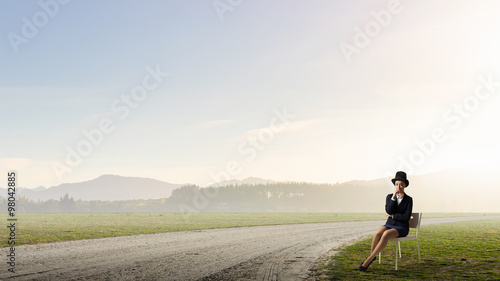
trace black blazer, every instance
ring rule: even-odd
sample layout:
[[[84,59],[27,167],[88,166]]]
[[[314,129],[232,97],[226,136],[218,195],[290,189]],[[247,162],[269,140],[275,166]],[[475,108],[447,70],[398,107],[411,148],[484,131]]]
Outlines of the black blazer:
[[[390,224],[398,226],[401,226],[409,228],[409,219],[410,221],[413,206],[413,202],[412,198],[405,193],[402,201],[398,207],[397,200],[393,202],[392,198],[393,194],[392,193],[387,195],[385,209],[387,214],[392,215],[392,218],[388,217],[386,224]]]

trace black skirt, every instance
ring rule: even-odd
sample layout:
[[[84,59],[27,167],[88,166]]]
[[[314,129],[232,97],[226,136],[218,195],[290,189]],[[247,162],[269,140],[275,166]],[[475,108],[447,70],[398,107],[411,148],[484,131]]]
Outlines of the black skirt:
[[[384,227],[386,227],[390,229],[396,229],[398,231],[399,235],[399,237],[403,237],[407,236],[409,232],[409,228],[402,226],[398,226],[390,224],[385,224]]]

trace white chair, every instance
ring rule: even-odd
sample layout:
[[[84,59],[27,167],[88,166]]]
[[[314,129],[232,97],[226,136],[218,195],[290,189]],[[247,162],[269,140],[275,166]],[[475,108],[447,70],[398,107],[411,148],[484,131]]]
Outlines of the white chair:
[[[422,214],[423,213],[412,213],[410,218],[409,223],[410,228],[416,228],[416,235],[408,235],[405,237],[392,238],[388,241],[393,241],[397,242],[396,247],[396,263],[395,267],[396,271],[398,269],[397,265],[398,261],[398,248],[399,250],[399,256],[401,259],[401,249],[400,242],[403,241],[411,240],[416,239],[417,241],[417,245],[419,262],[420,264],[420,255],[419,242],[418,235]],[[379,265],[381,262],[381,253],[379,253]]]

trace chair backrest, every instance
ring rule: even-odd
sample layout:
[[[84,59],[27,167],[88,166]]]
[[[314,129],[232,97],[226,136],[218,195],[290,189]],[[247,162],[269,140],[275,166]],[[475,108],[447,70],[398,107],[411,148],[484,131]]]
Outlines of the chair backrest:
[[[422,215],[422,213],[412,213],[410,218],[409,223],[410,228],[417,228],[417,230],[420,226],[421,219]]]

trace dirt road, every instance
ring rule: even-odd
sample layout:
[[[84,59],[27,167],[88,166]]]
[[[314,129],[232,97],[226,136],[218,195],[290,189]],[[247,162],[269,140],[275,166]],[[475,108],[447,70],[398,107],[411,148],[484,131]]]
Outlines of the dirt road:
[[[364,222],[347,222],[236,228],[167,233],[74,241],[16,247],[16,274],[8,273],[6,262],[2,262],[0,280],[303,280],[309,276],[309,270],[317,259],[331,249],[372,234],[385,221],[366,221]],[[423,218],[422,225],[475,220],[496,219],[500,217],[475,217],[428,219]],[[6,261],[7,248],[2,248],[2,255]]]

